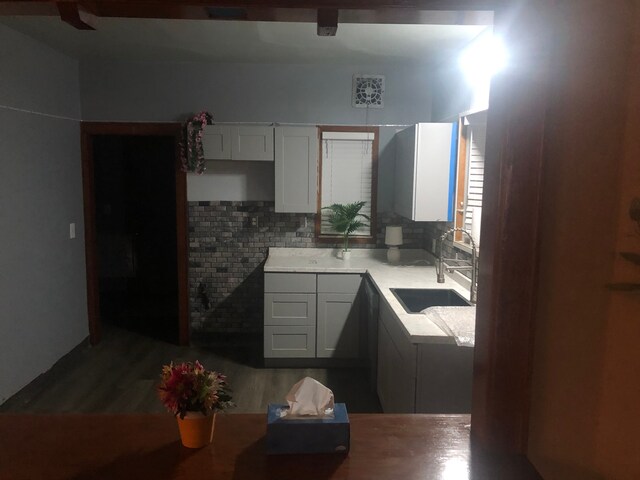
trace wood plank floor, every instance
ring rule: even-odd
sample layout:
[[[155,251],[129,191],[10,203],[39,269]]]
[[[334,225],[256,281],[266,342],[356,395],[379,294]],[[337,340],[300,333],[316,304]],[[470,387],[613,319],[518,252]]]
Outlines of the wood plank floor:
[[[375,413],[382,412],[379,403],[368,382],[368,372],[360,368],[305,369],[299,368],[263,368],[261,358],[262,349],[259,338],[251,337],[228,338],[193,347],[180,347],[105,325],[102,342],[94,347],[82,344],[62,359],[46,372],[0,406],[0,412],[41,413],[158,413],[164,411],[155,391],[162,365],[172,361],[200,360],[207,368],[225,373],[228,377],[237,407],[232,410],[238,413],[264,413],[268,403],[281,403],[291,386],[305,376],[310,376],[331,388],[337,401],[346,403],[349,413]]]

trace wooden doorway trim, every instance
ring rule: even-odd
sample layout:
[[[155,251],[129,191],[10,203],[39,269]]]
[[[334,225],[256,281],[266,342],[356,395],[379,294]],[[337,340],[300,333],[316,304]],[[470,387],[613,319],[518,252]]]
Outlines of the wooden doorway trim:
[[[497,453],[526,455],[528,442],[533,348],[536,320],[539,250],[539,231],[543,185],[544,148],[554,23],[552,2],[541,2],[533,6],[524,3],[496,10],[495,29],[502,37],[513,56],[510,66],[492,80],[488,115],[482,217],[482,252],[480,257],[479,296],[477,307],[471,436],[475,444]]]
[[[93,137],[97,135],[172,136],[176,138],[176,213],[177,255],[179,344],[189,345],[189,309],[188,286],[188,237],[187,228],[188,222],[186,174],[181,170],[177,153],[177,143],[180,139],[181,127],[180,123],[121,123],[99,122],[81,122],[81,150],[84,206],[85,244],[89,336],[91,345],[96,345],[101,340],[101,328],[99,310],[99,297],[97,243],[95,215],[95,189],[94,182]]]

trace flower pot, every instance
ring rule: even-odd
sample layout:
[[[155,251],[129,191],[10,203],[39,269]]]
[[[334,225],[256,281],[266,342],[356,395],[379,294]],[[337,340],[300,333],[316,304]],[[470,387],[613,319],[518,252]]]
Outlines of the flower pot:
[[[342,259],[345,261],[349,260],[351,255],[351,251],[347,250],[342,250]]]
[[[187,412],[184,418],[176,417],[180,433],[182,443],[185,447],[192,448],[201,448],[211,443],[212,441],[215,423],[215,413],[210,415],[205,416],[200,412]]]

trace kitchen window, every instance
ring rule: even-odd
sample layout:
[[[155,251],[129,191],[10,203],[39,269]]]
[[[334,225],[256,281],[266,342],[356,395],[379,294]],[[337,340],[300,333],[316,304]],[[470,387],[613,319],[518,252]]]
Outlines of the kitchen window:
[[[316,237],[319,242],[335,242],[340,235],[331,229],[328,221],[329,211],[321,208],[337,203],[345,204],[361,201],[366,202],[361,212],[372,220],[366,222],[368,226],[353,233],[350,237],[352,243],[375,243],[376,198],[377,182],[378,127],[319,127],[320,141],[320,183],[318,199],[318,214],[316,218]]]
[[[477,246],[480,242],[480,220],[482,208],[486,134],[486,110],[462,118],[460,131],[457,176],[455,227],[463,228],[472,234]],[[468,237],[460,232],[455,232],[455,245],[466,250],[470,248],[470,241]]]

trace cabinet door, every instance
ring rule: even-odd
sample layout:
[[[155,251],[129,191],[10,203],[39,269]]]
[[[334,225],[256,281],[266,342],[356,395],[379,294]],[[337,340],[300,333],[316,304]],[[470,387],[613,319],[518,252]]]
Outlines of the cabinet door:
[[[457,152],[457,124],[447,123],[421,123],[403,130],[396,135],[396,156],[394,210],[398,214],[415,221],[453,221],[454,198]]]
[[[231,131],[229,126],[211,125],[204,127],[202,140],[205,159],[220,160],[231,160]]]
[[[264,333],[264,358],[311,358],[315,357],[315,326],[265,326]]]
[[[415,185],[414,213],[413,220],[418,221],[453,221],[453,217],[457,155],[457,124],[447,123],[419,123],[417,127],[417,153]]]
[[[421,344],[418,350],[417,384],[416,397],[416,413],[431,413],[436,414],[453,413],[458,414],[471,412],[474,348],[460,347],[454,344]]]
[[[316,127],[275,127],[275,212],[303,213],[315,213],[317,209],[318,134]]]
[[[231,145],[232,153],[231,158],[235,160],[274,161],[274,127],[235,126],[231,128]]]
[[[359,354],[360,318],[360,302],[356,300],[357,294],[318,293],[317,335],[317,358],[357,358]]]
[[[264,325],[270,325],[285,326],[289,325],[294,326],[316,326],[316,294],[294,294],[272,293],[265,293],[264,298]]]
[[[395,190],[394,209],[396,213],[406,218],[413,219],[415,191],[415,167],[416,149],[415,145],[416,133],[416,126],[412,126],[401,131],[396,134]]]
[[[316,293],[316,273],[265,273],[264,282],[264,289],[265,293]]]
[[[411,344],[401,331],[400,325],[388,306],[381,301],[380,313],[378,327],[378,346],[377,389],[380,402],[384,413],[415,413],[416,384],[416,346]]]

